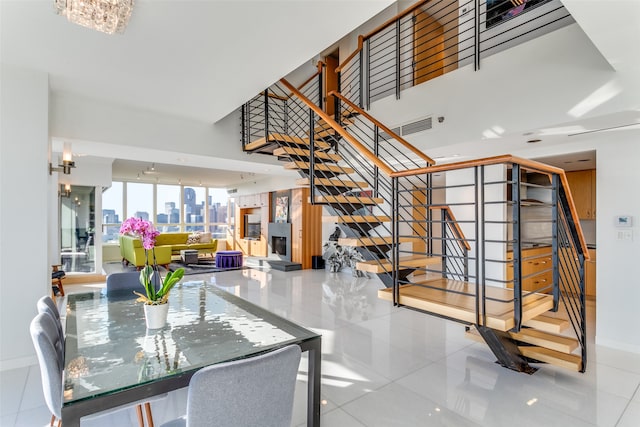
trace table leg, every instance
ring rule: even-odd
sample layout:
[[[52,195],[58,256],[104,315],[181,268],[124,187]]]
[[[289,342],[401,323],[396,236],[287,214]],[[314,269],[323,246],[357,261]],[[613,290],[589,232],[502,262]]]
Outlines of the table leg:
[[[320,336],[317,340],[313,340],[312,346],[308,349],[308,372],[307,423],[308,427],[320,427],[320,402],[321,398],[320,394],[321,386],[321,340]]]

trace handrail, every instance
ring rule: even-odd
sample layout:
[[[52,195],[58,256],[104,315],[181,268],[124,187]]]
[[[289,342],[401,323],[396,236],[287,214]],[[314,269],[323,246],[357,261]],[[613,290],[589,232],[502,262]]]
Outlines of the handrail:
[[[433,210],[438,209],[445,210],[450,217],[453,222],[453,226],[457,235],[459,240],[461,240],[465,248],[469,251],[471,250],[471,247],[463,233],[460,227],[458,222],[449,206],[429,206],[429,209]]]
[[[364,39],[362,35],[358,35],[358,45],[357,49],[352,52],[335,70],[336,73],[339,73],[345,66],[348,63],[363,49]]]
[[[402,145],[417,155],[429,165],[435,165],[435,161],[411,144],[396,134],[390,129],[382,123],[370,115],[365,111],[349,100],[340,93],[336,91],[332,91],[328,94],[337,97],[347,104],[361,115],[365,117],[376,125],[376,126],[384,131],[398,141]]]
[[[378,167],[381,171],[390,176],[393,172],[390,166],[384,163],[374,154],[345,130],[332,118],[320,108],[303,95],[299,90],[289,83],[286,79],[282,78],[280,81],[294,94],[319,116],[346,140],[355,147],[360,150],[362,154]]]
[[[389,19],[365,35],[364,34],[364,39],[368,39],[375,35],[391,24],[411,13],[431,0],[421,0],[393,17]]]
[[[508,155],[495,156],[483,159],[478,159],[453,163],[436,165],[427,167],[395,172],[391,173],[391,177],[406,177],[424,174],[456,170],[468,168],[476,166],[482,166],[506,163],[512,163],[521,165],[531,169],[535,169],[540,172],[555,174],[559,175],[563,188],[570,189],[565,172],[563,169],[547,165],[543,163],[506,154]],[[586,243],[580,222],[575,221],[581,248],[586,260],[590,259]],[[568,206],[573,218],[579,218],[572,195],[570,191],[566,191]]]
[[[421,0],[395,16],[386,21],[365,35],[358,35],[358,47],[336,68],[335,72],[340,72],[344,67],[350,61],[363,49],[364,40],[368,39],[375,35],[391,24],[407,15],[411,13],[431,0]]]
[[[300,90],[315,78],[322,73],[322,67],[324,66],[324,62],[322,61],[318,61],[317,66],[317,71],[301,84],[298,87],[299,91]]]

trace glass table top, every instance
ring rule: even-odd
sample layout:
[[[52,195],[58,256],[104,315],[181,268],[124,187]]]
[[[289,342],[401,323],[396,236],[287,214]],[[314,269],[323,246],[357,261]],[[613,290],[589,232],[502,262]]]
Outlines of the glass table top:
[[[291,344],[299,344],[318,337],[319,335],[205,282],[181,282],[171,291],[169,313],[166,327],[155,330],[146,330],[142,303],[135,302],[136,296],[129,290],[107,295],[106,290],[68,296],[65,360],[65,405],[82,400],[165,379],[217,363],[249,357]]]

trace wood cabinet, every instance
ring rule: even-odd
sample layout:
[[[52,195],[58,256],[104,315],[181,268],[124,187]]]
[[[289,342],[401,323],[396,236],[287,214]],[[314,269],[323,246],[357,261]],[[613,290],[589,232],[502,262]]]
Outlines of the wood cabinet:
[[[595,170],[583,170],[579,171],[567,172],[566,175],[579,218],[582,219],[596,219],[596,197]]]
[[[270,220],[270,192],[256,194],[237,196],[234,212],[234,220],[235,222],[232,236],[228,236],[227,245],[227,249],[239,250],[248,256],[258,256],[262,257],[267,256],[267,238],[268,224]],[[261,234],[259,239],[247,239],[245,227],[245,215],[259,215]]]
[[[303,269],[310,269],[312,266],[312,256],[317,255],[322,255],[322,237],[321,233],[322,225],[322,206],[318,205],[313,205],[309,203],[310,192],[308,188],[296,188],[292,190],[292,198],[290,208],[290,215],[292,227],[291,236],[291,261],[301,263]]]
[[[585,292],[586,296],[595,297],[596,295],[596,250],[590,249],[587,251],[589,252],[590,260],[585,262]]]
[[[552,252],[550,245],[545,247],[530,248],[522,250],[522,289],[526,291],[536,291],[549,293],[552,292],[553,274],[552,265],[553,267]],[[514,270],[512,262],[507,265],[507,271],[506,280],[508,281],[507,285],[508,289],[513,287]],[[507,260],[513,260],[513,252],[507,252]]]

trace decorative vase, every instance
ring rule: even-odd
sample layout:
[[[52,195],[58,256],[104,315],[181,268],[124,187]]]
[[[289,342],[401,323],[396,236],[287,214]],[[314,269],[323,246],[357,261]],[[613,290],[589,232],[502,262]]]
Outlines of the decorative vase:
[[[165,303],[166,304],[153,305],[145,304],[143,305],[144,309],[146,325],[147,329],[158,329],[164,327],[166,323],[168,314],[169,304]]]

